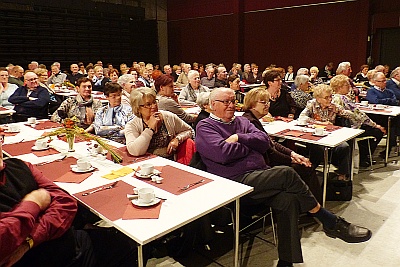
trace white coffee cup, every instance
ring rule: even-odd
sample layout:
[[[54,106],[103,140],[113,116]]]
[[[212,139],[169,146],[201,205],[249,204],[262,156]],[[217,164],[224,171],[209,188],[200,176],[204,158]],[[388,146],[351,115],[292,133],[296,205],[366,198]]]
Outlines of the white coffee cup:
[[[385,105],[379,104],[377,104],[376,107],[378,109],[384,109],[385,107]]]
[[[78,161],[77,159],[77,164],[76,164],[78,169],[82,171],[87,170],[91,167],[91,166],[90,162],[84,159],[79,159]]]
[[[314,133],[317,135],[323,135],[324,133],[324,128],[315,128]]]
[[[48,145],[47,140],[43,139],[38,139],[40,140],[36,140],[35,145],[37,149],[44,149],[48,147]]]
[[[139,202],[146,203],[151,203],[155,198],[155,194],[153,189],[151,188],[142,188],[138,190],[138,198]]]
[[[28,118],[28,122],[27,120],[28,124],[36,124],[36,118],[35,117],[32,117]]]
[[[17,124],[10,124],[8,127],[8,131],[13,132],[19,132],[20,130],[20,126]]]
[[[361,101],[361,105],[363,106],[367,106],[368,105],[368,101]]]
[[[140,174],[144,175],[148,175],[153,173],[154,169],[154,165],[153,164],[145,163],[140,166]]]

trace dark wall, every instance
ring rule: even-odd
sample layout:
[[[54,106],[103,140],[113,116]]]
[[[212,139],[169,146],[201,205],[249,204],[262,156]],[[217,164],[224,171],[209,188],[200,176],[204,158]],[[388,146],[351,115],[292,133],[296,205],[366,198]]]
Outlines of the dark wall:
[[[61,62],[63,69],[68,69],[68,65],[80,61],[87,63],[102,60],[104,64],[109,62],[117,66],[123,62],[129,65],[134,61],[158,62],[158,56],[157,25],[156,21],[144,21],[144,12],[137,12],[135,8],[125,7],[125,11],[121,11],[121,6],[111,5],[95,5],[90,1],[71,1],[67,7],[67,1],[61,3],[55,2],[51,5],[44,5],[44,1],[24,1],[20,0],[12,3],[0,2],[0,66],[4,66],[10,63],[22,65],[25,69],[30,61],[34,60],[47,65],[48,69],[55,60]]]
[[[350,61],[354,67],[366,63],[367,53],[368,19],[369,0],[362,0],[319,5],[320,1],[285,1],[286,7],[280,1],[232,0],[216,1],[210,1],[180,0],[168,5],[169,62],[174,63],[183,61],[191,62],[196,61],[204,63],[212,62],[217,63],[224,62],[228,67],[233,62],[240,62],[245,63],[256,62],[262,69],[272,63],[282,66],[293,65],[297,68],[315,65],[321,67],[331,60],[336,64],[342,61]],[[311,6],[301,6],[298,2],[302,4]]]

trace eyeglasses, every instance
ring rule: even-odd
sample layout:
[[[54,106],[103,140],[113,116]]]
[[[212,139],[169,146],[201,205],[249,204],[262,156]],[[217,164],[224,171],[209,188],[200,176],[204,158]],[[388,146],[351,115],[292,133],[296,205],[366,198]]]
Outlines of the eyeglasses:
[[[38,80],[38,78],[32,78],[30,79],[25,80],[31,82]]]
[[[382,80],[380,81],[374,81],[377,82],[386,82],[386,80]]]
[[[225,106],[229,106],[232,102],[232,104],[236,104],[236,100],[234,99],[230,99],[232,100],[213,100],[215,101],[223,103]]]
[[[282,79],[274,79],[274,83],[275,81],[282,82]]]
[[[268,105],[269,107],[270,103],[268,100],[268,102],[266,101],[259,101],[257,102],[264,105]]]
[[[151,103],[147,103],[142,105],[138,105],[141,107],[146,108],[152,108],[152,106],[157,105],[159,101],[158,99],[155,99],[155,101]]]

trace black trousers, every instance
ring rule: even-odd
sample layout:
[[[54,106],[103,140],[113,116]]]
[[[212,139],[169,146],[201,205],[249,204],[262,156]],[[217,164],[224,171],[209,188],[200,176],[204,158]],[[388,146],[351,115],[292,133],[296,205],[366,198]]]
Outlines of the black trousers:
[[[303,262],[300,240],[300,234],[298,228],[298,222],[299,214],[309,211],[317,206],[317,201],[310,191],[308,187],[293,168],[285,166],[277,166],[267,170],[254,171],[243,176],[240,182],[254,187],[254,191],[245,197],[247,200],[257,204],[263,203],[273,208],[277,217],[278,231],[278,250],[279,258],[288,262],[299,263]]]
[[[365,132],[356,137],[359,137],[372,136],[376,139],[370,139],[369,142],[370,142],[371,154],[373,154],[377,147],[383,136],[383,132],[376,128],[366,125],[362,125],[361,129],[365,130]],[[360,154],[360,161],[368,161],[368,157],[369,153],[368,148],[368,140],[364,140],[359,142],[358,142]]]

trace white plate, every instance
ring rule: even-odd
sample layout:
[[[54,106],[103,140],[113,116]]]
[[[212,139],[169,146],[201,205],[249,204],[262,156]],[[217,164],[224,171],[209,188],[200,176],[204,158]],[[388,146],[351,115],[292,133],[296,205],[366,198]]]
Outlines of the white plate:
[[[20,131],[21,130],[14,131],[6,130],[3,132],[8,133],[19,133]]]
[[[147,178],[151,178],[151,176],[155,175],[159,175],[161,172],[157,170],[154,170],[153,173],[145,175],[140,173],[140,171],[136,171],[135,173],[135,177],[136,176],[140,178],[147,179]]]
[[[132,203],[137,206],[143,207],[152,206],[157,204],[162,200],[158,198],[155,198],[152,202],[148,203],[143,203],[138,200],[140,199],[135,199],[131,200]]]
[[[50,148],[50,146],[48,146],[44,148],[37,148],[35,145],[34,147],[33,145],[32,150],[37,151],[41,151],[46,150]]]
[[[94,168],[96,167],[91,166],[90,168],[86,170],[82,170],[78,169],[79,168],[75,165],[71,165],[71,168],[73,172],[79,173],[83,173],[90,172],[96,169]]]

